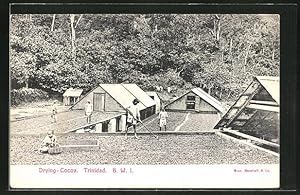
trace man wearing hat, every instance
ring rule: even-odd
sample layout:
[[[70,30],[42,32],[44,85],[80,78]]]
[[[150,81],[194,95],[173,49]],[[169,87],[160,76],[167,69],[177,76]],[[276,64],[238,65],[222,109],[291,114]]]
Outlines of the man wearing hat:
[[[140,112],[138,106],[139,101],[136,99],[134,99],[132,103],[132,105],[130,105],[127,109],[128,114],[127,115],[127,121],[125,133],[125,138],[127,138],[128,127],[133,126],[134,131],[134,135],[136,139],[138,139],[136,131],[136,125],[137,123],[140,119]]]
[[[85,114],[87,117],[87,123],[90,123],[91,121],[91,117],[93,110],[93,106],[90,101],[91,100],[88,100],[85,106]]]

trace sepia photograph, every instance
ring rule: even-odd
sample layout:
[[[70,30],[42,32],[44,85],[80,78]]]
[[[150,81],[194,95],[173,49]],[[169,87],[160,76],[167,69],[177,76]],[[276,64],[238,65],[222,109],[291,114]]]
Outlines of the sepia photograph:
[[[210,188],[243,187],[252,188],[262,187],[279,188],[280,145],[280,15],[276,14],[92,14],[70,14],[11,14],[9,32],[10,98],[9,146],[10,184],[12,188],[143,188],[147,187],[164,188],[189,187]],[[27,174],[31,174],[36,179],[26,180]]]

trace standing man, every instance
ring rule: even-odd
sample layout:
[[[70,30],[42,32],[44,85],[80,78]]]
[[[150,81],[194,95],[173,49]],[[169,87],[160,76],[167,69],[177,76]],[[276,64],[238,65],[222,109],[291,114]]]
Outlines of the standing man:
[[[93,106],[89,100],[88,100],[85,106],[85,114],[87,117],[87,123],[90,123],[91,121],[91,117],[93,110]]]
[[[159,121],[160,130],[161,132],[163,126],[164,127],[166,132],[166,127],[168,115],[167,112],[166,112],[164,107],[163,107],[160,112],[159,115]]]
[[[140,102],[136,99],[134,99],[132,103],[132,105],[131,105],[126,109],[128,113],[127,116],[127,120],[125,134],[125,138],[127,138],[128,127],[133,126],[134,131],[134,135],[136,139],[138,139],[136,131],[136,125],[137,123],[140,119],[140,113],[139,109],[137,105]]]
[[[57,119],[56,115],[57,113],[57,105],[56,104],[57,100],[55,100],[52,105],[51,110],[51,114],[52,122],[55,123],[56,123]]]

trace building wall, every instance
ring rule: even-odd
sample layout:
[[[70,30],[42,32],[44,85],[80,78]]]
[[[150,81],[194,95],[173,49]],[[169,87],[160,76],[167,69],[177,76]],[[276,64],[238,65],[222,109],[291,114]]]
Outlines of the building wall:
[[[201,99],[200,102],[199,108],[199,112],[217,112],[217,110],[215,108],[205,101]]]
[[[105,95],[105,100],[104,111],[109,112],[123,112],[125,111],[119,103],[117,102],[107,93],[100,87],[98,87],[95,89],[82,99],[71,109],[84,109],[87,102],[89,100],[90,100],[92,105],[93,103],[93,94],[96,93],[104,93]]]
[[[181,97],[180,99],[178,99],[172,103],[166,106],[166,109],[171,110],[186,110],[186,96]]]
[[[156,108],[155,113],[159,113],[161,109],[161,103],[160,99],[156,93],[154,92],[146,92],[149,96],[153,96],[154,98],[154,100],[156,104]]]
[[[114,99],[108,94],[106,92],[105,97],[105,104],[104,111],[109,112],[125,112],[125,109]]]
[[[190,111],[188,110],[187,110],[186,105],[187,100],[187,96],[195,96],[195,110],[196,112],[211,113],[217,113],[217,110],[212,106],[198,96],[192,92],[190,92],[188,93],[179,99],[170,104],[165,108],[168,110],[181,111]]]
[[[166,109],[171,110],[177,110],[184,111],[188,110],[186,108],[186,102],[187,96],[194,95],[196,97],[195,100],[195,110],[198,111],[199,109],[199,102],[200,104],[199,100],[200,100],[199,96],[197,96],[192,92],[190,92],[188,93],[182,97],[176,100],[172,103],[168,105],[167,105]]]
[[[201,103],[200,105],[201,101],[201,98],[199,96],[195,96],[195,111],[199,112],[201,108]],[[194,93],[190,93],[187,95],[196,95]],[[186,99],[188,97],[185,97],[185,101]]]

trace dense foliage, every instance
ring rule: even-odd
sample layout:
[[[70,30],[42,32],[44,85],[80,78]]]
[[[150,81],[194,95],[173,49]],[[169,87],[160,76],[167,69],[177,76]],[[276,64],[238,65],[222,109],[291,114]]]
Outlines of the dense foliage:
[[[48,93],[40,89],[39,89],[22,88],[18,89],[13,89],[11,92],[11,105],[18,105],[22,103],[37,101],[46,100],[49,98]]]
[[[230,100],[241,92],[254,76],[260,75],[279,76],[279,15],[273,15],[182,15],[178,14],[114,15],[77,15],[69,14],[55,15],[11,15],[10,38],[10,63],[13,88],[26,87],[43,89],[51,93],[62,93],[69,87],[79,87],[87,91],[101,83],[110,83],[131,82],[136,83],[146,90],[152,90],[159,86],[185,89],[194,86],[202,87],[217,98]]]

